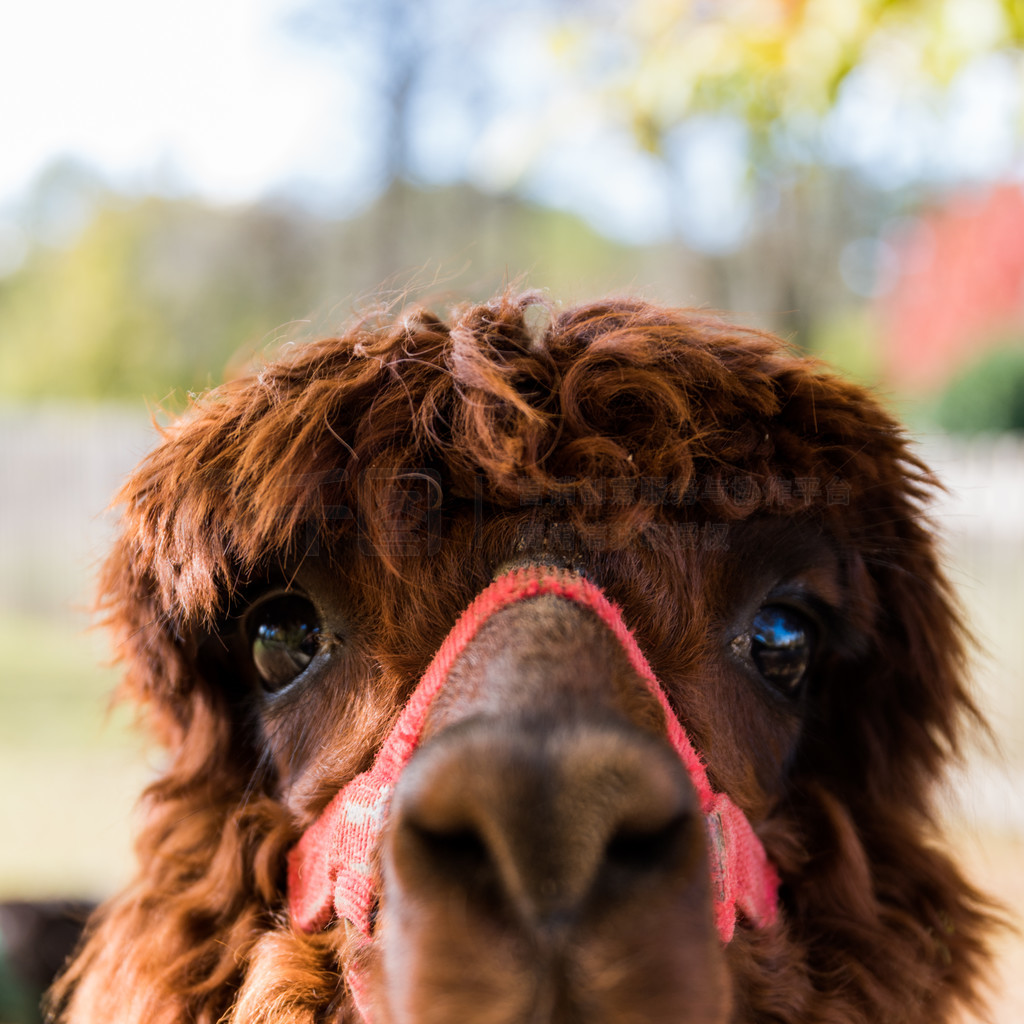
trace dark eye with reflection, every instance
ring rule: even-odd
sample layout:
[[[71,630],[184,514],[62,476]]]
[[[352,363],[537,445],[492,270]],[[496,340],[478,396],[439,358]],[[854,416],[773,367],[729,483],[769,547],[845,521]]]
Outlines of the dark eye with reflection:
[[[268,598],[253,607],[246,616],[246,633],[249,641],[252,661],[264,690],[271,693],[281,690],[301,674],[316,654],[321,642],[321,628],[318,615],[312,603],[305,597],[295,594],[280,594]]]
[[[750,657],[762,677],[783,694],[793,696],[798,694],[807,674],[814,652],[817,630],[810,617],[797,609],[782,604],[768,604],[759,609],[752,623],[750,635]]]

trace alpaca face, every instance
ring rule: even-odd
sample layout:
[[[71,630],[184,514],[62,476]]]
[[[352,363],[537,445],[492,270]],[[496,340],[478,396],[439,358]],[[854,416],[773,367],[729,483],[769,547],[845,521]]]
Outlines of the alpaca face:
[[[298,349],[200,400],[126,484],[124,533],[104,569],[104,600],[126,663],[125,696],[139,703],[169,754],[165,773],[148,791],[137,879],[100,912],[53,1002],[62,1020],[519,1024],[833,1022],[948,1021],[974,993],[988,920],[983,902],[934,844],[929,789],[973,710],[963,684],[962,634],[922,511],[933,483],[896,424],[870,396],[767,337],[696,313],[616,301],[558,313],[540,335],[527,325],[529,297],[506,296],[443,321],[423,311]],[[519,571],[559,582],[492,607],[466,632],[464,615]]]
[[[618,1021],[641,1008],[648,1020],[675,1019],[684,1001],[694,1021],[726,1020],[733,1003],[724,946],[747,907],[716,906],[716,887],[769,886],[773,923],[777,880],[770,864],[708,864],[708,848],[738,842],[721,827],[709,781],[689,778],[666,729],[681,707],[717,749],[711,768],[719,777],[758,780],[748,802],[763,819],[779,796],[787,760],[796,748],[813,681],[843,654],[842,591],[835,555],[818,538],[766,523],[746,530],[746,542],[661,559],[698,584],[665,624],[672,643],[667,689],[662,689],[616,608],[608,622],[560,592],[561,580],[601,593],[573,570],[539,569],[540,556],[515,559],[534,585],[553,584],[555,592],[532,594],[490,612],[469,640],[450,650],[464,623],[483,619],[480,597],[462,617],[423,678],[443,660],[446,671],[414,729],[402,719],[394,729],[417,746],[386,787],[387,822],[358,854],[342,851],[323,863],[322,837],[343,834],[367,812],[340,792],[315,828],[313,856],[300,858],[295,869],[304,889],[318,872],[339,873],[378,855],[377,887],[370,902],[353,914],[349,895],[328,902],[363,933],[362,965],[348,975],[365,1015],[375,1020],[475,1020],[482,1004],[512,1021],[543,1013]],[[368,701],[379,691],[369,662],[354,655],[355,645],[373,646],[372,636],[356,636],[331,572],[309,564],[296,569],[288,586],[269,586],[235,617],[238,635],[218,645],[235,653],[221,672],[245,679],[286,800],[301,804],[311,778],[323,783],[335,766],[336,707],[357,688]],[[763,561],[770,574],[738,589],[721,584],[751,578],[737,569],[766,547],[776,555]],[[745,720],[759,728],[753,745],[722,726]],[[695,622],[706,640],[694,646]],[[646,606],[640,620],[660,614]],[[752,875],[738,883],[728,872]]]

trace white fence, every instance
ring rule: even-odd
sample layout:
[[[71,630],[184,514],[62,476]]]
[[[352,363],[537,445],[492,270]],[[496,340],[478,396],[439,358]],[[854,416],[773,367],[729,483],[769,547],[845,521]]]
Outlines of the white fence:
[[[950,571],[977,639],[974,679],[976,697],[988,716],[997,740],[995,747],[980,741],[965,770],[955,781],[954,805],[957,815],[989,827],[997,825],[1024,835],[1024,437],[1011,435],[971,439],[923,438],[922,453],[950,489],[948,495],[935,509],[935,520],[946,537]]]
[[[66,615],[90,601],[95,562],[108,542],[114,519],[104,512],[123,478],[157,437],[144,415],[116,408],[89,406],[57,406],[51,407],[0,408],[0,609]]]

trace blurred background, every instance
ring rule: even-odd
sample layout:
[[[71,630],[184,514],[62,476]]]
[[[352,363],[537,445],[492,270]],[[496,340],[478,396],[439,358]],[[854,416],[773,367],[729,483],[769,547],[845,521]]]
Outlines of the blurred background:
[[[951,571],[979,636],[974,685],[997,736],[979,740],[944,790],[951,835],[977,881],[1024,908],[1024,388],[1024,4],[1019,0],[270,0],[178,0],[174,5],[115,0],[35,0],[0,12],[0,899],[101,898],[128,876],[132,802],[154,767],[123,710],[107,710],[116,677],[103,636],[88,630],[92,575],[113,526],[106,505],[122,477],[155,440],[153,422],[252,357],[284,342],[333,331],[374,298],[484,298],[512,280],[572,303],[611,292],[730,311],[737,320],[770,328],[871,385],[907,420],[950,490],[936,510]],[[1024,1020],[1024,944],[1004,939],[995,1020]],[[0,1022],[32,1020],[27,993],[0,975]]]

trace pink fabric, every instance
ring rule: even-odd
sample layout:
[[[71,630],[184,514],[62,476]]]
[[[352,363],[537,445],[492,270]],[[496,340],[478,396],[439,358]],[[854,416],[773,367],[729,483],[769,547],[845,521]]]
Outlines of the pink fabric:
[[[351,922],[368,942],[372,935],[372,911],[378,889],[373,860],[397,777],[417,746],[430,706],[459,655],[491,614],[517,601],[543,594],[556,594],[592,609],[620,641],[632,665],[664,709],[670,741],[685,766],[696,789],[707,826],[716,927],[723,943],[732,939],[738,912],[758,927],[769,925],[777,915],[778,875],[742,811],[725,794],[713,792],[703,764],[619,611],[597,586],[571,571],[542,566],[532,566],[511,571],[490,584],[465,610],[441,646],[381,748],[373,765],[338,792],[289,855],[288,884],[291,913],[296,927],[308,932],[325,928],[334,915]]]

